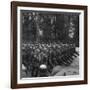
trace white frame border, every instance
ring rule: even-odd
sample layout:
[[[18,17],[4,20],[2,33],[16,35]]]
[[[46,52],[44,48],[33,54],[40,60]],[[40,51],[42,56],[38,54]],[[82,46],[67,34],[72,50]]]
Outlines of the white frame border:
[[[74,9],[76,10],[70,9],[66,10],[68,9],[57,9],[47,8],[43,8],[29,7],[19,7],[18,5],[17,10],[17,83],[20,84],[25,84],[26,82],[26,84],[30,83],[28,84],[33,83],[37,83],[52,82],[58,82],[69,81],[73,81],[84,80],[84,10],[78,10]],[[79,71],[80,75],[77,75],[73,76],[75,75],[71,76],[59,76],[49,77],[45,77],[41,78],[43,77],[33,78],[26,78],[20,79],[20,12],[21,8],[23,10],[28,10],[43,11],[52,11],[56,12],[54,11],[59,12],[69,12],[82,13],[80,14],[79,23],[80,21],[79,26],[79,30],[80,44],[80,59],[79,63],[80,65],[79,66],[80,70]]]

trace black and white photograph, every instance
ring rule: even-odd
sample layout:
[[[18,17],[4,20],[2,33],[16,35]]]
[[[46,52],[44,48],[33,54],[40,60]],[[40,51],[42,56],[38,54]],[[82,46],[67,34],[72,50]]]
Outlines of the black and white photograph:
[[[21,27],[20,31],[21,37],[21,42],[20,40],[21,46],[21,78],[30,77],[28,78],[37,77],[42,77],[59,76],[78,75],[79,75],[79,17],[80,13],[62,12],[58,12],[40,11],[22,10],[20,11]]]

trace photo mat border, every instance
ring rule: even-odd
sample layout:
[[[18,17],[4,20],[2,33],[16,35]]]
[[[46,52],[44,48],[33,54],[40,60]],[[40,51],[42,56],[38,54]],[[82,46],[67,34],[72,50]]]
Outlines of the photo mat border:
[[[74,10],[59,9],[55,9],[47,8],[49,9],[42,8],[38,8],[26,7],[18,7],[17,10],[18,11],[17,14],[17,21],[18,19],[17,24],[18,28],[17,26],[18,36],[17,35],[18,39],[17,41],[18,41],[17,45],[18,43],[17,47],[18,45],[17,50],[17,55],[18,53],[17,62],[18,62],[17,65],[18,68],[17,69],[18,73],[17,71],[17,80],[18,84],[27,83],[33,83],[37,82],[38,83],[45,82],[49,81],[48,82],[54,81],[53,82],[59,81],[63,82],[61,81],[68,81],[69,78],[70,80],[71,81],[76,80],[74,81],[79,80],[83,80],[84,77],[83,76],[83,69],[84,71],[83,66],[84,68],[83,64],[84,66],[83,62],[83,58],[82,58],[84,50],[82,49],[83,47],[83,39],[82,41],[83,35],[83,29],[85,28],[82,28],[84,20],[83,21],[84,14],[83,16],[83,11],[78,10],[72,11]],[[21,39],[20,41],[21,37],[20,39],[21,35],[20,33],[21,31],[20,30],[21,26],[20,21],[21,23],[20,19],[21,21],[20,17],[21,19],[20,11],[23,10],[36,10],[37,11],[39,9],[39,11],[45,11],[52,12],[50,11],[55,12],[61,13],[59,12],[72,13],[76,13],[74,14],[78,13],[76,14],[80,13],[79,19],[81,24],[80,25],[79,30],[80,36],[79,34],[80,38],[80,42],[81,40],[80,45],[80,58],[79,65],[81,62],[81,66],[79,66],[80,70],[79,71],[80,74],[78,75],[62,76],[58,77],[60,76],[56,76],[52,77],[54,76],[50,77],[44,77],[30,78],[22,78],[21,80],[20,76],[20,72],[21,68],[20,70],[21,65],[20,67],[21,63],[20,64],[21,60],[21,57],[18,56],[21,56],[19,52],[22,50],[20,50],[21,44],[20,46],[21,42],[20,44]],[[82,78],[80,78],[81,76]],[[40,78],[40,82],[39,80]]]

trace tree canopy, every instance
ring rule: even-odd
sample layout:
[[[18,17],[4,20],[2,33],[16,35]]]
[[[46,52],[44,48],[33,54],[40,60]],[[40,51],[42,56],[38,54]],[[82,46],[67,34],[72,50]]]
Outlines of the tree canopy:
[[[60,13],[50,12],[38,12],[40,11],[36,12],[34,11],[30,12],[22,11],[21,14],[22,18],[21,16],[21,24],[22,28],[21,29],[22,37],[22,41],[25,42],[32,42],[30,43],[38,42],[43,43],[41,42],[46,43],[55,42],[70,43],[75,43],[78,47],[79,45],[79,14],[71,13],[64,13],[60,12],[62,13],[58,12]]]

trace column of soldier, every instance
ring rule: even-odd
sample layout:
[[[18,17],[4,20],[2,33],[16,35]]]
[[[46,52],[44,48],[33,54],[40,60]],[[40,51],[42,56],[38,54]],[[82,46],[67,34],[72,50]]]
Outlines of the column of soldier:
[[[74,55],[75,51],[75,45],[71,44],[53,43],[47,43],[49,44],[41,43],[43,44],[39,43],[37,44],[23,44],[22,49],[22,57],[23,61],[22,62],[26,68],[26,72],[25,70],[27,76],[30,77],[34,77],[45,76],[49,76],[52,71],[53,67],[55,67],[57,65],[62,65],[60,66],[66,65],[66,66],[71,64],[73,60],[72,56]],[[43,71],[43,75],[42,73],[41,71]]]

